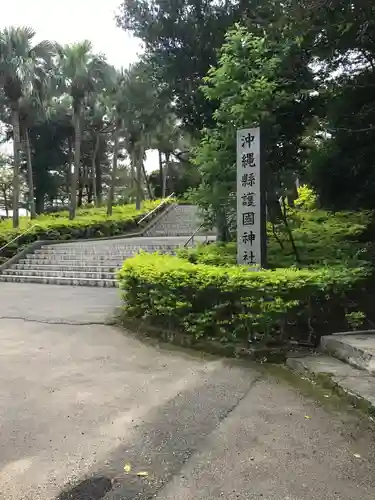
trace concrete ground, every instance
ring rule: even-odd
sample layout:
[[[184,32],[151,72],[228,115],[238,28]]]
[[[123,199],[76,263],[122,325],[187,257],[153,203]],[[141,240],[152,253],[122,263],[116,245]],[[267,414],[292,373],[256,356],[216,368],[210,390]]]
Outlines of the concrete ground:
[[[145,343],[132,336],[104,323],[119,301],[116,290],[8,283],[0,283],[0,497],[9,500],[144,500],[154,498],[158,500],[374,500],[375,433],[371,423],[350,413],[337,413],[304,396],[286,382],[268,375],[254,366]]]

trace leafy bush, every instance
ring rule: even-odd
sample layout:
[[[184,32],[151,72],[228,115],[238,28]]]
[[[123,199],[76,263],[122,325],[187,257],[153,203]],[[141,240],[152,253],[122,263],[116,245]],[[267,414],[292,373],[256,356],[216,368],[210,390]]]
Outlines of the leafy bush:
[[[306,185],[303,185],[298,188],[298,196],[294,203],[296,207],[307,210],[313,210],[317,208],[317,195],[313,189]]]
[[[77,217],[70,221],[68,212],[59,212],[40,216],[32,221],[26,217],[20,219],[20,229],[12,229],[12,220],[0,221],[0,248],[28,229],[29,231],[2,251],[0,258],[10,258],[19,251],[21,247],[37,240],[60,240],[83,239],[120,235],[137,228],[137,223],[144,214],[155,208],[159,204],[160,200],[144,202],[142,209],[137,211],[134,205],[113,206],[113,215],[109,217],[106,214],[106,208],[82,208],[77,211]]]
[[[177,250],[177,256],[190,262],[196,264],[204,264],[218,266],[232,266],[236,264],[236,258],[237,250],[235,242],[226,244],[222,243],[211,243],[207,245],[203,244],[199,244],[195,247],[191,248],[184,248]]]
[[[353,213],[345,212],[334,214],[320,210],[309,212],[299,210],[290,212],[289,216],[290,224],[295,242],[301,259],[301,267],[306,267],[326,265],[361,265],[361,261],[369,259],[366,254],[369,249],[369,244],[363,236],[370,226],[372,215],[368,212]],[[212,244],[206,245],[199,245],[195,248],[179,250],[178,256],[193,263],[197,263],[223,266],[236,264],[236,243],[222,244]],[[271,269],[295,266],[295,258],[287,235],[281,227],[277,227],[277,236],[283,247],[281,247],[272,230],[272,226],[268,224],[268,240],[267,244],[268,264]]]
[[[192,263],[177,257],[143,253],[126,261],[118,274],[125,304],[125,311],[128,316],[150,320],[161,327],[189,332],[196,340],[201,337],[219,339],[223,341],[255,342],[260,341],[264,343],[285,341],[288,337],[304,334],[315,328],[321,333],[328,318],[334,317],[338,328],[346,327],[345,313],[346,309],[345,297],[368,273],[367,268],[324,267],[320,269],[285,269],[250,272],[243,266],[222,267]]]

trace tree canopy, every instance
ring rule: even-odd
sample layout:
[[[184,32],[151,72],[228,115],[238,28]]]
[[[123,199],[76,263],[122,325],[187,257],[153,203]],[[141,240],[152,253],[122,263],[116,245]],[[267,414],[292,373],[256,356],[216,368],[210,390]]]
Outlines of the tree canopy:
[[[277,197],[287,195],[291,200],[299,180],[315,188],[321,206],[328,208],[374,208],[375,180],[373,164],[375,96],[375,7],[371,1],[309,0],[266,1],[202,0],[122,0],[116,21],[119,26],[142,40],[145,50],[138,63],[126,69],[117,70],[110,66],[103,55],[95,53],[87,40],[63,48],[52,41],[33,43],[35,33],[29,28],[8,28],[0,32],[0,118],[5,123],[8,136],[14,139],[12,206],[20,202],[19,181],[27,180],[26,203],[40,212],[49,206],[70,204],[72,218],[76,206],[86,203],[99,205],[106,201],[109,209],[116,200],[136,199],[138,207],[144,198],[177,190],[181,197],[191,190],[211,219],[220,218],[230,225],[235,199],[235,136],[237,128],[261,125],[263,134],[269,211]],[[159,150],[159,169],[149,176],[143,163],[148,149]]]

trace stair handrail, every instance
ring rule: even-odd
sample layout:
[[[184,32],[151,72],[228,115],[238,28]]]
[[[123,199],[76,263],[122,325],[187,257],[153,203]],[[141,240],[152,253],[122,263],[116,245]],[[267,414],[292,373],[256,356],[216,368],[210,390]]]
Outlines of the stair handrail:
[[[1,247],[0,248],[0,253],[7,247],[14,242],[23,236],[32,229],[39,225],[40,224],[33,224],[33,225],[26,229],[25,231],[18,235],[14,238]]]
[[[185,243],[184,246],[185,249],[191,241],[194,243],[194,238],[201,229],[205,224],[203,221],[200,225],[188,239]],[[207,240],[207,235],[206,237],[206,242]]]
[[[172,197],[174,196],[174,193],[173,193],[168,196],[168,197],[163,199],[154,209],[146,214],[138,223],[139,224],[140,224],[144,221],[156,211]]]

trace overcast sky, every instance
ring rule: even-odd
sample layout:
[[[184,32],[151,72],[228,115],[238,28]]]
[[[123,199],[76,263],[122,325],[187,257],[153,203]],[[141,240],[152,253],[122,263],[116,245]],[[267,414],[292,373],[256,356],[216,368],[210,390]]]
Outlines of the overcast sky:
[[[1,12],[0,19],[0,29],[10,26],[31,26],[36,32],[36,42],[45,39],[57,41],[61,44],[65,44],[87,39],[93,43],[94,51],[104,53],[110,63],[118,67],[126,67],[137,60],[137,55],[141,50],[140,43],[115,25],[114,16],[122,0],[64,0],[60,3],[56,3],[49,0],[11,0]],[[157,168],[157,156],[149,153],[147,160],[147,171]]]
[[[109,62],[117,67],[126,66],[137,59],[137,54],[140,50],[140,44],[115,25],[114,15],[122,0],[65,0],[57,4],[48,0],[11,0],[2,11],[0,17],[0,29],[9,26],[31,26],[36,32],[37,41],[44,39],[54,40],[62,44],[76,42],[87,38],[93,43],[95,51],[106,54]]]

